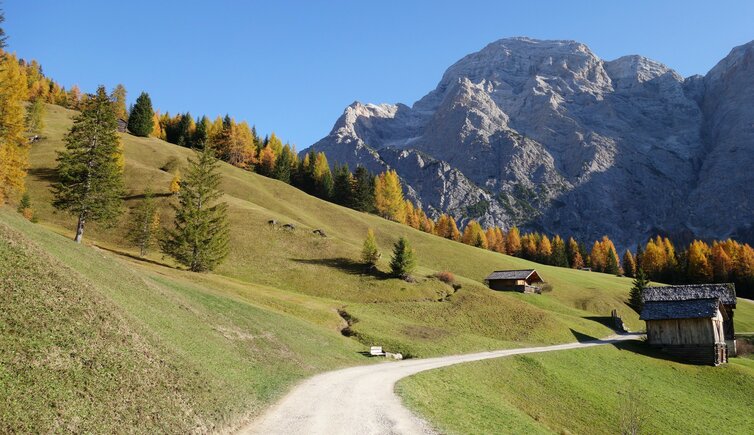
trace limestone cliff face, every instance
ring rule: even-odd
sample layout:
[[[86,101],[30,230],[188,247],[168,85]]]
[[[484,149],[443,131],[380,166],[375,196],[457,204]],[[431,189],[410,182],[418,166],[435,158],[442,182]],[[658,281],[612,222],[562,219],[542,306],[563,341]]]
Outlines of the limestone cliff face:
[[[584,45],[573,41],[542,41],[523,38],[499,40],[453,64],[445,73],[436,88],[412,106],[352,103],[336,123],[331,133],[311,147],[327,153],[329,161],[363,165],[374,172],[395,168],[406,184],[407,195],[433,213],[449,212],[462,222],[475,218],[488,225],[516,226],[571,235],[588,240],[608,234],[624,247],[657,232],[714,237],[749,231],[747,224],[754,221],[754,172],[746,168],[754,156],[754,43],[737,48],[704,77],[696,76],[686,79],[660,63],[638,56],[627,56],[611,61],[601,60]]]

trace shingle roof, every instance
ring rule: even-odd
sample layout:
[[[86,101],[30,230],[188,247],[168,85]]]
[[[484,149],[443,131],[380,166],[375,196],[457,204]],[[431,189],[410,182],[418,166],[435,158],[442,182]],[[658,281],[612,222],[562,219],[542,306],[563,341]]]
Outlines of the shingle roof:
[[[675,285],[674,286],[654,287],[647,287],[643,293],[643,298],[644,302],[655,301],[675,301],[718,298],[724,305],[736,305],[735,285],[731,283],[724,283],[722,284]]]
[[[523,270],[508,270],[496,271],[490,274],[485,280],[502,280],[523,279],[527,279],[532,273],[536,273],[534,269],[527,269]]]
[[[669,301],[649,301],[644,304],[640,317],[641,320],[688,319],[701,318],[710,318],[715,317],[720,303],[718,298]]]

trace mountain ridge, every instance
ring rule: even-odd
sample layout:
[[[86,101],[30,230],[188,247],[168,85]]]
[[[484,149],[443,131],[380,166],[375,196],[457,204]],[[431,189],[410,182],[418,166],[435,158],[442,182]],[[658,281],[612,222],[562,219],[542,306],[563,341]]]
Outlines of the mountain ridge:
[[[743,169],[753,162],[754,135],[745,123],[754,116],[754,81],[749,78],[754,56],[754,41],[735,48],[704,76],[684,77],[664,64],[639,55],[629,55],[605,62],[585,45],[575,41],[547,41],[520,37],[500,39],[460,59],[447,69],[435,88],[412,105],[351,103],[328,135],[309,148],[326,152],[331,163],[361,164],[375,173],[393,167],[404,181],[407,196],[433,215],[447,211],[463,223],[475,218],[485,225],[516,226],[590,240],[608,234],[621,246],[632,246],[657,232],[681,237],[718,238],[751,233],[748,224],[754,216],[748,197],[754,193],[754,183]],[[453,172],[452,181],[433,172],[428,178],[425,161],[436,160],[444,175]],[[715,210],[731,210],[719,219]],[[734,192],[727,200],[720,192]],[[396,155],[404,155],[397,167]],[[483,200],[487,207],[474,207]]]

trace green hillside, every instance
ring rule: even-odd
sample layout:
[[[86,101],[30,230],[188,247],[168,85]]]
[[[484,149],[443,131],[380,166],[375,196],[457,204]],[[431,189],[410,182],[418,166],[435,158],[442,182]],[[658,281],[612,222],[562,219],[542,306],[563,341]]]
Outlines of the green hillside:
[[[590,434],[621,433],[621,422],[627,420],[632,403],[637,409],[642,433],[673,434],[706,433],[735,434],[747,433],[754,425],[754,416],[751,412],[754,402],[754,359],[734,358],[729,364],[719,367],[693,366],[663,360],[661,354],[642,354],[647,351],[643,344],[625,343],[616,347],[610,346],[569,351],[526,355],[460,365],[418,374],[400,382],[397,388],[409,407],[426,417],[440,428],[443,433],[455,434],[476,433],[567,433]],[[712,421],[725,422],[711,427]]]
[[[33,145],[27,186],[40,224],[30,224],[9,208],[0,209],[0,282],[13,284],[0,300],[0,388],[16,401],[0,401],[0,431],[59,431],[64,424],[79,432],[110,432],[119,427],[135,427],[144,432],[202,432],[235,427],[274,401],[298,380],[324,370],[371,361],[360,353],[373,343],[409,356],[426,356],[557,342],[610,335],[605,318],[616,308],[632,330],[643,327],[636,314],[625,305],[631,280],[608,275],[545,266],[454,242],[314,198],[286,184],[222,163],[224,199],[228,204],[231,223],[231,256],[212,274],[184,272],[157,251],[140,260],[125,241],[126,214],[115,228],[87,227],[81,247],[71,242],[75,218],[52,210],[50,184],[55,180],[55,157],[75,112],[49,105],[43,139]],[[163,223],[171,222],[169,186],[173,169],[184,166],[192,151],[154,138],[140,138],[123,134],[128,207],[135,207],[147,185],[157,194]],[[554,289],[540,296],[492,292],[481,281],[491,270],[535,267]],[[401,236],[408,238],[417,252],[419,267],[415,284],[385,276],[391,245]],[[374,229],[383,255],[380,272],[365,274],[357,259],[368,228]],[[754,304],[740,305],[736,317],[738,329],[754,331]],[[431,277],[434,273],[448,270],[456,275],[460,290]],[[267,225],[270,219],[297,226],[293,233]],[[350,338],[340,333],[347,325],[345,318],[350,319]],[[315,228],[328,234],[324,238],[312,233]],[[32,327],[20,328],[26,318]]]

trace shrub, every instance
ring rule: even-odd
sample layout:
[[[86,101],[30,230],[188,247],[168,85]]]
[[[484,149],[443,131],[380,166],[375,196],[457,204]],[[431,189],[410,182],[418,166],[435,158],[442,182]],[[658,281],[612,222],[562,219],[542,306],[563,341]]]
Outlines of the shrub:
[[[736,350],[738,356],[745,356],[749,355],[754,354],[754,337],[749,337],[747,338],[738,338],[736,341]]]
[[[545,282],[540,286],[540,292],[543,293],[547,293],[552,292],[553,288],[552,284]]]
[[[434,277],[439,280],[447,284],[451,285],[455,282],[455,278],[453,273],[448,271],[443,271],[435,274]]]

